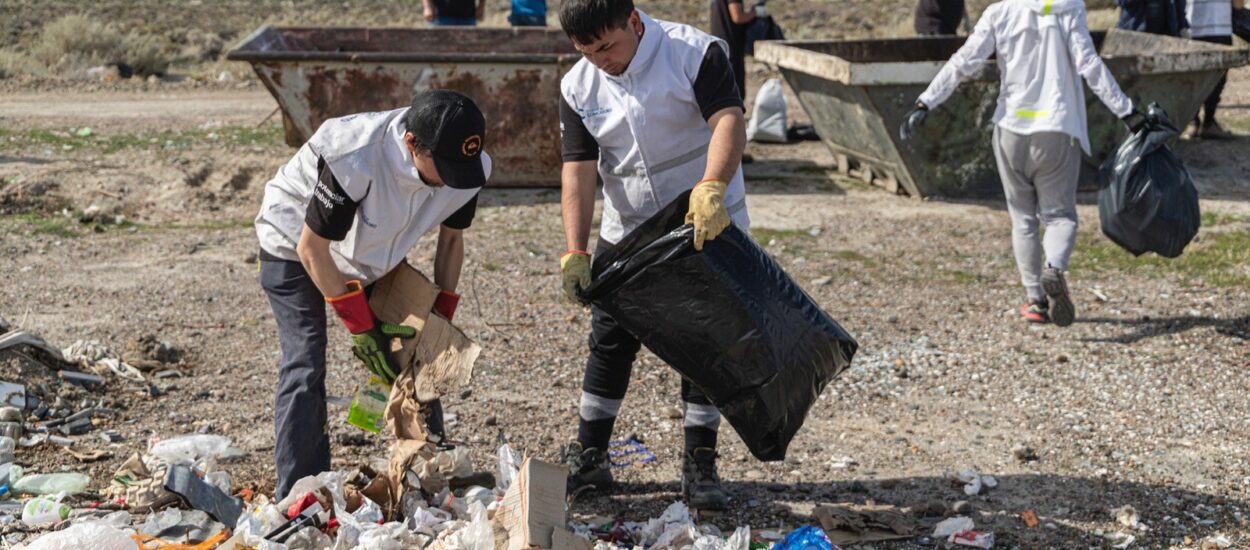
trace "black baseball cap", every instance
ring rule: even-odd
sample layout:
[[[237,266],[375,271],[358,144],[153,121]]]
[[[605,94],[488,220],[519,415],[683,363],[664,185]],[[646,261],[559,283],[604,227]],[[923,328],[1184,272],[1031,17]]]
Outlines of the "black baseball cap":
[[[472,99],[460,93],[449,90],[428,90],[415,96],[410,109],[405,118],[407,128],[421,144],[431,149],[435,165],[442,180],[449,187],[459,189],[475,189],[485,185],[486,178],[481,158],[486,132],[484,117]]]

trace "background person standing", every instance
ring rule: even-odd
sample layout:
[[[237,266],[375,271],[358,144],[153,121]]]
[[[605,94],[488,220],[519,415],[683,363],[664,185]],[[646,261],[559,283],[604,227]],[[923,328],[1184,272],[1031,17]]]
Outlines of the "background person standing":
[[[914,29],[917,34],[923,36],[956,35],[960,24],[965,16],[965,0],[919,0],[915,9],[914,24]]]
[[[710,0],[710,20],[711,34],[725,41],[729,47],[729,57],[741,98],[745,99],[747,89],[745,83],[745,49],[747,25],[756,19],[756,10],[746,10],[742,0]]]
[[[531,26],[546,27],[547,6],[545,0],[512,0],[511,5],[511,12],[508,19],[511,26]]]
[[[424,18],[432,26],[475,26],[484,18],[485,0],[446,0],[423,0],[424,6]]]
[[[1189,0],[1187,7],[1187,19],[1190,25],[1190,37],[1196,40],[1232,46],[1232,11],[1234,7],[1240,8],[1244,7],[1244,0],[1237,0],[1236,5],[1228,0]],[[1214,117],[1228,76],[1224,75],[1204,102],[1202,112],[1198,114],[1186,132],[1187,137],[1199,137],[1203,139],[1230,139],[1234,136],[1222,128]]]

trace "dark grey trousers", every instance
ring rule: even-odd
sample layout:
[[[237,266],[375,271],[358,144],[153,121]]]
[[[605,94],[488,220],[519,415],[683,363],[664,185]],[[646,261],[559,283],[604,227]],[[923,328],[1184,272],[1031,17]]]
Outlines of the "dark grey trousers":
[[[281,349],[278,382],[275,400],[275,453],[277,477],[276,499],[284,498],[295,482],[302,478],[329,470],[331,465],[330,443],[326,430],[327,419],[325,379],[326,375],[327,319],[324,298],[300,262],[261,260],[259,282],[267,296],[275,317]]]

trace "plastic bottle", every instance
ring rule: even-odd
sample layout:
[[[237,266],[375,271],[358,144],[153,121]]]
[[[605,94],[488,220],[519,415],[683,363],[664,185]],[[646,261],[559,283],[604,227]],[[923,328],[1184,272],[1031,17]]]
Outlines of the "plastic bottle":
[[[384,424],[384,417],[385,409],[391,390],[391,386],[387,384],[379,377],[375,375],[370,375],[364,384],[360,386],[354,396],[348,412],[348,423],[370,432],[376,433],[380,431]]]
[[[32,499],[25,504],[22,515],[22,521],[29,526],[44,526],[57,523],[66,519],[72,510],[70,506],[60,503],[66,493],[59,493],[54,496],[43,496]]]
[[[59,493],[73,495],[83,492],[90,481],[88,476],[77,473],[55,473],[51,474],[37,474],[24,476],[12,484],[13,493],[23,494],[48,495]]]
[[[12,438],[5,436],[0,436],[0,464],[7,464],[13,462],[15,459],[15,453],[16,443]]]

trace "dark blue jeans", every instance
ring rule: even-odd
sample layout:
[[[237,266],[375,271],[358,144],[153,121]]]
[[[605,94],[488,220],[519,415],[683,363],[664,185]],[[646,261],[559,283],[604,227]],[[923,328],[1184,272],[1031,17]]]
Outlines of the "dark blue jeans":
[[[298,479],[329,470],[331,463],[330,444],[326,429],[327,418],[325,381],[326,375],[327,319],[324,298],[300,262],[262,260],[260,267],[259,283],[268,297],[277,325],[281,354],[274,410],[275,418],[275,453],[277,477],[276,498],[283,499]]]
[[[477,20],[473,17],[454,17],[436,16],[434,21],[430,22],[429,26],[477,26]]]

